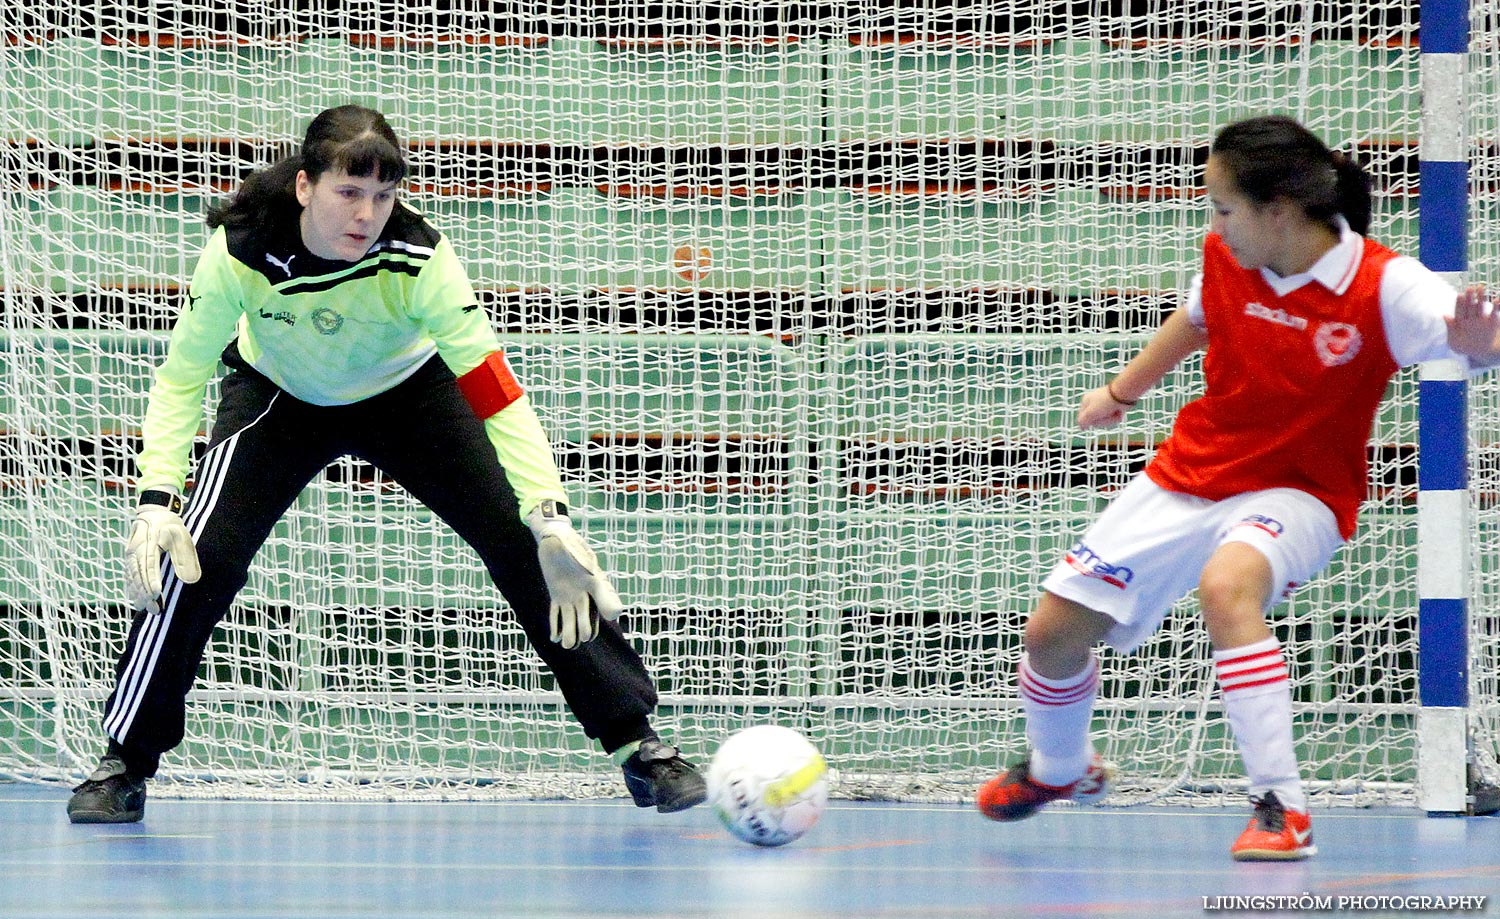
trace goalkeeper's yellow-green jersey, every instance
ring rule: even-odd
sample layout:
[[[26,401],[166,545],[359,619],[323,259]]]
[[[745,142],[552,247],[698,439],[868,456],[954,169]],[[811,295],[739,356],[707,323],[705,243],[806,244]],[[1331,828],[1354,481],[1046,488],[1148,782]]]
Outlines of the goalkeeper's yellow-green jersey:
[[[436,353],[460,378],[501,348],[450,241],[411,208],[398,201],[377,243],[359,261],[325,260],[310,253],[301,242],[295,209],[261,227],[217,228],[201,255],[190,283],[188,297],[172,331],[167,357],[157,370],[143,426],[138,489],[184,490],[191,445],[201,424],[206,383],[216,373],[223,348],[237,334],[239,352],[247,362],[294,398],[317,405],[343,405],[369,398],[403,382]],[[486,419],[485,427],[525,515],[542,500],[566,500],[550,444],[526,395]]]

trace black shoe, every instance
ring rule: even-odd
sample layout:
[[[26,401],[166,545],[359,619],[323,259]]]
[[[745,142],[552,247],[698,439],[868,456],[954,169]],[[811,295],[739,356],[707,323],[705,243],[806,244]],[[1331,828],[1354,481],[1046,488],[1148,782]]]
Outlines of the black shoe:
[[[67,812],[71,823],[126,823],[142,821],[146,796],[145,779],[129,773],[123,761],[118,756],[106,755],[86,781],[74,789],[74,793],[67,806]]]
[[[642,741],[639,747],[622,766],[626,785],[638,807],[656,807],[659,812],[668,813],[688,809],[705,801],[707,796],[705,780],[694,766],[680,757],[677,749],[654,739]]]

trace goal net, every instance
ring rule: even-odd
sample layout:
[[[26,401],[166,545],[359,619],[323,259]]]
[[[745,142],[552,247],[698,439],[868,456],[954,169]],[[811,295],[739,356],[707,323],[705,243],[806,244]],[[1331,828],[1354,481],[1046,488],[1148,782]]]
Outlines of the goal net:
[[[804,730],[835,766],[837,795],[957,800],[1025,751],[1014,676],[1023,624],[1044,573],[1148,457],[1202,377],[1190,360],[1110,433],[1081,435],[1071,422],[1078,397],[1120,367],[1175,305],[1195,269],[1208,216],[1199,175],[1215,128],[1250,114],[1287,112],[1364,162],[1377,181],[1374,237],[1415,255],[1421,97],[1416,4],[1400,0],[997,0],[993,2],[455,2],[439,13],[415,4],[148,3],[37,2],[0,9],[0,773],[45,781],[80,776],[103,749],[99,715],[129,628],[119,572],[146,392],[206,233],[203,208],[291,147],[317,110],[353,100],[382,110],[412,147],[407,199],[453,239],[551,436],[580,520],[631,605],[623,620],[663,691],[657,727],[701,763],[735,727],[772,721]],[[619,774],[586,740],[471,550],[374,468],[346,459],[315,481],[274,532],[210,647],[190,702],[186,742],[166,756],[158,785],[170,793],[220,795],[615,795]],[[1379,414],[1361,530],[1322,575],[1272,614],[1294,672],[1299,755],[1317,802],[1410,802],[1417,763],[1416,378],[1404,372]],[[1243,788],[1192,596],[1137,655],[1104,654],[1097,742],[1122,767],[1123,800],[1218,800]],[[1473,387],[1475,722],[1485,764],[1496,749],[1496,391]],[[1495,221],[1496,31],[1486,13],[1471,70],[1474,277],[1500,279],[1500,222]]]

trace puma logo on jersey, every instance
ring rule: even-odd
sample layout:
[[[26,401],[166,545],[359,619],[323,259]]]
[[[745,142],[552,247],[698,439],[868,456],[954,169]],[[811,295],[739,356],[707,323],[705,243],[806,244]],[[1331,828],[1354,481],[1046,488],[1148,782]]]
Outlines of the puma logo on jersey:
[[[1305,318],[1290,314],[1284,309],[1266,307],[1258,302],[1248,302],[1243,313],[1247,315],[1266,320],[1280,325],[1299,330],[1307,329],[1308,322]]]
[[[279,260],[269,253],[265,253],[265,259],[272,264],[282,269],[289,279],[292,275],[290,265],[296,254],[289,255],[285,261]]]

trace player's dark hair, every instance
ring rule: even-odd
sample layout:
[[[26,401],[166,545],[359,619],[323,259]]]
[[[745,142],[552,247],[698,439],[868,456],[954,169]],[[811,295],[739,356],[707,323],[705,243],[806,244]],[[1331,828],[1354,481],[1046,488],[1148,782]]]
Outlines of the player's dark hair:
[[[236,227],[260,224],[277,212],[300,209],[295,192],[296,175],[303,170],[315,182],[329,169],[340,168],[349,175],[364,177],[375,175],[382,182],[399,182],[406,174],[407,167],[403,149],[394,131],[379,112],[358,105],[344,105],[325,110],[315,117],[307,129],[300,152],[250,174],[232,196],[209,207],[206,219],[211,228],[226,225]]]
[[[1239,192],[1252,201],[1263,205],[1281,197],[1301,206],[1309,218],[1335,228],[1334,215],[1342,215],[1356,233],[1366,234],[1371,220],[1371,180],[1367,172],[1349,155],[1331,150],[1315,135],[1292,118],[1282,116],[1262,116],[1235,122],[1223,128],[1216,136],[1210,151],[1227,169]]]

